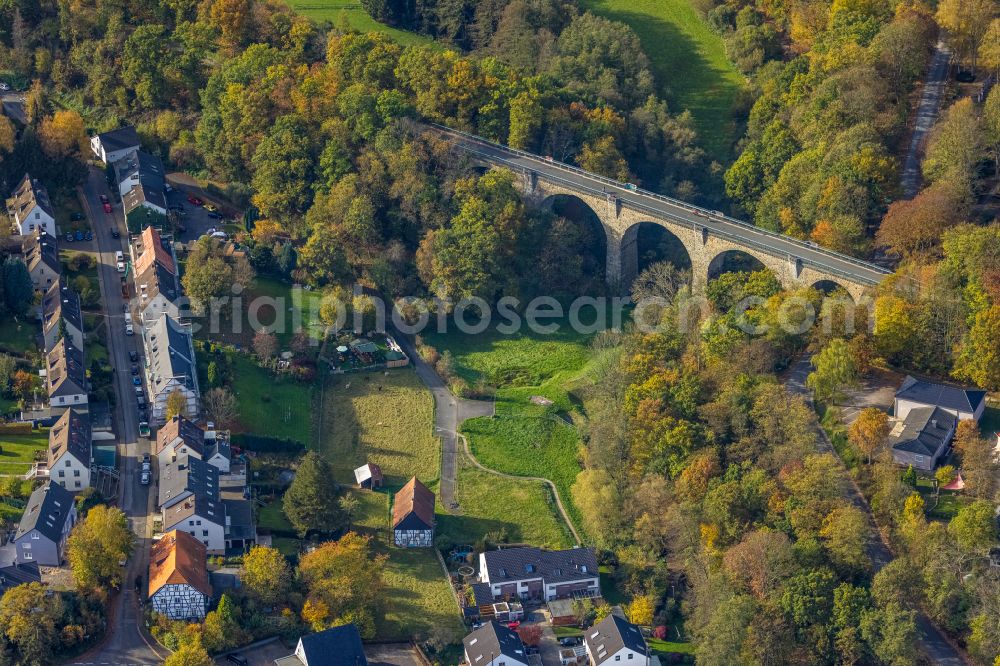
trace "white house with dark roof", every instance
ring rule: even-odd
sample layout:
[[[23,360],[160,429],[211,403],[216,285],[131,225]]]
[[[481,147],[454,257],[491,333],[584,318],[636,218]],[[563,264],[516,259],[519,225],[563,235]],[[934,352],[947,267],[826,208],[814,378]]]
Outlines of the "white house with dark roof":
[[[188,456],[166,464],[160,468],[159,481],[158,506],[164,510],[188,497],[203,495],[216,502],[220,500],[219,487],[219,470],[194,456]]]
[[[162,510],[162,529],[183,531],[200,541],[211,554],[224,554],[226,550],[226,515],[224,503],[215,496],[211,496],[204,491],[185,497]]]
[[[64,333],[76,349],[84,349],[84,336],[81,303],[79,294],[67,286],[64,281],[58,281],[53,283],[43,297],[41,305],[42,329],[44,345],[44,349],[47,353],[52,350]]]
[[[98,134],[91,138],[91,149],[95,156],[106,164],[112,164],[122,159],[131,152],[138,151],[140,147],[139,137],[133,126],[129,126]]]
[[[200,396],[198,385],[192,335],[189,327],[183,326],[168,315],[163,315],[151,326],[143,332],[147,360],[149,364],[146,375],[149,399],[151,406],[151,421],[160,424],[165,421],[167,400],[174,391],[180,391],[184,398],[186,416],[190,418],[198,415]]]
[[[528,666],[529,661],[522,641],[517,633],[505,626],[491,620],[472,632],[464,638],[463,644],[466,663],[470,666]]]
[[[22,245],[22,258],[28,270],[33,285],[36,291],[46,292],[53,284],[58,282],[61,274],[61,264],[59,258],[57,245],[54,236],[43,232],[36,232],[25,236]]]
[[[576,548],[554,551],[531,547],[513,547],[480,553],[480,582],[488,584],[494,599],[518,599],[548,601],[574,597],[600,597],[598,565],[595,552],[592,548]]]
[[[49,431],[49,446],[47,454],[47,467],[50,480],[73,492],[80,491],[90,485],[91,464],[92,433],[89,415],[71,408],[66,410]]]
[[[960,420],[971,419],[978,422],[984,412],[986,391],[971,387],[963,387],[920,379],[908,375],[895,394],[893,414],[898,419],[905,419],[912,409],[924,407],[938,407],[953,414]]]
[[[650,651],[638,626],[633,624],[613,612],[603,620],[585,631],[584,642],[592,666],[602,666],[606,664],[614,664],[624,666],[649,666]]]
[[[167,209],[165,190],[165,171],[161,160],[154,155],[135,149],[113,164],[126,216],[140,206],[147,208],[162,215],[166,215]]]
[[[959,419],[954,413],[940,407],[916,407],[908,410],[905,418],[894,422],[888,438],[894,462],[904,466],[912,465],[915,469],[929,472],[934,470],[940,460],[946,453],[956,431]]]
[[[303,636],[300,638],[293,654],[274,660],[275,666],[369,666],[359,632],[355,624],[346,624]]]
[[[57,484],[49,482],[35,490],[30,497],[20,521],[13,541],[16,549],[16,561],[22,564],[34,562],[42,566],[60,566],[66,542],[70,532],[75,524],[77,515],[72,493]]]
[[[7,212],[18,235],[25,236],[40,232],[55,235],[56,229],[54,211],[46,189],[26,173],[6,203]]]
[[[86,410],[88,402],[83,352],[72,345],[64,336],[46,356],[46,373],[45,380],[50,408],[55,414],[70,407]]]

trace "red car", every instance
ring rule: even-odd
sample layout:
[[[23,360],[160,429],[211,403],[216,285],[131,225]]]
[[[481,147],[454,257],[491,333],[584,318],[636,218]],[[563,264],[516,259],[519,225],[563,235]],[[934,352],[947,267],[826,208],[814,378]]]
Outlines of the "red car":
[[[103,205],[104,211],[109,214],[112,213],[112,208],[110,204],[110,203],[105,202]]]
[[[516,630],[520,625],[520,621],[512,621],[507,623],[507,627],[512,630]]]
[[[203,206],[203,201],[199,198],[192,195],[189,195],[187,199],[190,204],[197,206]]]

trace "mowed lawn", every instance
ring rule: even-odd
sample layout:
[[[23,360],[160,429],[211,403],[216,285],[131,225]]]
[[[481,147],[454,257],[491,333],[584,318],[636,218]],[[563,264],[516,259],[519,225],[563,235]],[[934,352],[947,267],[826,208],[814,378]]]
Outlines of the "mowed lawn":
[[[457,603],[447,580],[432,550],[428,549],[412,549],[386,548],[383,541],[376,547],[390,555],[383,573],[386,604],[385,615],[377,624],[378,639],[404,641],[425,639],[433,634],[439,636],[449,643],[460,641],[463,634]]]
[[[567,528],[559,516],[549,489],[542,482],[503,478],[474,468],[463,456],[457,480],[456,495],[462,514],[438,514],[437,534],[452,545],[466,544],[471,545],[486,537],[494,541],[501,538],[508,543],[525,543],[548,548],[565,548],[573,545],[573,540]]]
[[[668,100],[673,111],[690,110],[695,119],[701,141],[712,157],[725,164],[731,162],[731,146],[736,137],[732,114],[733,105],[745,79],[727,58],[722,38],[710,30],[693,7],[690,0],[580,0],[581,7],[599,15],[628,24],[637,34],[648,57],[662,95]]]
[[[312,426],[314,388],[285,377],[278,377],[257,365],[252,359],[244,354],[234,353],[230,355],[233,377],[232,389],[236,397],[239,417],[236,430],[274,437],[295,439],[309,447],[314,441]]]
[[[336,25],[343,17],[351,27],[361,32],[368,32],[373,31],[386,33],[399,43],[405,45],[431,42],[431,38],[411,32],[394,28],[378,22],[372,19],[357,0],[287,0],[289,6],[298,13],[318,22],[328,21]]]
[[[30,351],[39,350],[36,340],[36,336],[40,331],[39,325],[34,321],[24,316],[19,320],[5,316],[0,321],[0,352],[18,355],[22,355]]]
[[[36,451],[43,450],[48,446],[48,428],[41,428],[27,435],[20,435],[0,433],[0,475],[22,475],[28,472]]]
[[[308,332],[318,348],[323,335],[323,328],[318,316],[321,298],[320,292],[294,288],[291,284],[267,277],[258,277],[251,288],[242,296],[242,309],[238,322],[234,325],[231,304],[222,307],[217,318],[217,324],[213,324],[210,318],[206,317],[197,330],[197,338],[250,348],[256,331],[265,328],[277,336],[280,350],[285,350],[294,334],[300,330]]]
[[[410,368],[401,368],[382,373],[363,373],[335,376],[328,379],[324,392],[321,452],[333,465],[337,480],[342,483],[354,484],[353,470],[366,462],[373,462],[381,467],[388,489],[398,489],[413,475],[429,486],[436,485],[440,471],[440,445],[433,433],[434,411],[433,397]]]

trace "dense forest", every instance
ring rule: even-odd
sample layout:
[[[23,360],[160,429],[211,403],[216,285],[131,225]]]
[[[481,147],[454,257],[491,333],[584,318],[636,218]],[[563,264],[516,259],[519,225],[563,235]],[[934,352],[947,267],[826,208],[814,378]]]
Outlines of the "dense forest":
[[[527,209],[509,171],[478,172],[410,119],[432,120],[695,202],[717,205],[725,194],[757,224],[863,257],[877,247],[902,260],[900,271],[878,290],[872,312],[849,312],[817,291],[785,292],[768,272],[726,274],[709,286],[710,309],[695,323],[681,317],[691,293],[661,266],[643,276],[656,294],[669,296],[658,333],[606,333],[594,341],[603,359],[588,388],[589,419],[573,498],[604,558],[617,564],[619,585],[656,608],[658,624],[682,624],[694,636],[700,664],[917,664],[916,609],[923,609],[985,665],[1000,655],[1000,582],[983,557],[997,539],[993,508],[996,465],[979,433],[962,432],[957,446],[973,501],[947,523],[927,521],[921,499],[869,432],[852,431],[849,443],[865,461],[854,472],[899,557],[876,574],[866,552],[874,533],[866,515],[844,499],[849,477],[834,455],[816,449],[815,413],[803,399],[788,395],[773,374],[801,350],[816,351],[816,397],[830,399],[873,365],[916,369],[1000,389],[1000,231],[972,217],[988,161],[1000,151],[1000,88],[980,106],[965,98],[949,105],[933,134],[924,164],[927,187],[913,200],[898,203],[899,151],[912,109],[912,95],[942,24],[948,27],[963,61],[982,68],[998,68],[996,2],[978,2],[976,31],[948,23],[965,6],[859,0],[699,3],[749,82],[743,108],[733,114],[747,128],[729,166],[709,163],[687,113],[660,99],[639,40],[627,26],[582,11],[570,0],[363,1],[374,18],[451,43],[401,47],[384,35],[312,24],[273,0],[76,0],[65,2],[14,0],[0,5],[0,67],[27,89],[25,129],[0,119],[0,178],[7,190],[28,170],[55,190],[72,188],[82,177],[87,133],[135,123],[145,146],[173,167],[219,183],[231,201],[255,206],[260,215],[246,239],[253,268],[335,291],[357,281],[388,295],[480,296],[589,295],[604,289],[594,230],[550,212]],[[789,333],[779,326],[751,338],[740,322],[773,323],[804,302],[841,325],[849,318],[871,325]],[[229,286],[206,279],[204,298]],[[749,295],[763,303],[748,311],[736,305]]]

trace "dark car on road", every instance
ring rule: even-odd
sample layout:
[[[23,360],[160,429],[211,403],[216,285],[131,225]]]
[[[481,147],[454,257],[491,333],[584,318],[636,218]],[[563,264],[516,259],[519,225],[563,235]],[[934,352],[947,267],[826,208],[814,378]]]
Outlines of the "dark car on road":
[[[82,213],[78,212],[75,212],[71,214],[70,219],[73,221],[81,221],[86,218],[85,217]]]
[[[111,231],[111,236],[116,239],[120,239],[120,233],[117,228],[113,228]]]
[[[139,374],[139,367],[137,364],[133,363],[131,366],[131,374],[134,376]]]
[[[134,363],[137,362],[138,358],[137,352],[133,351],[129,351],[129,357],[130,361]]]

